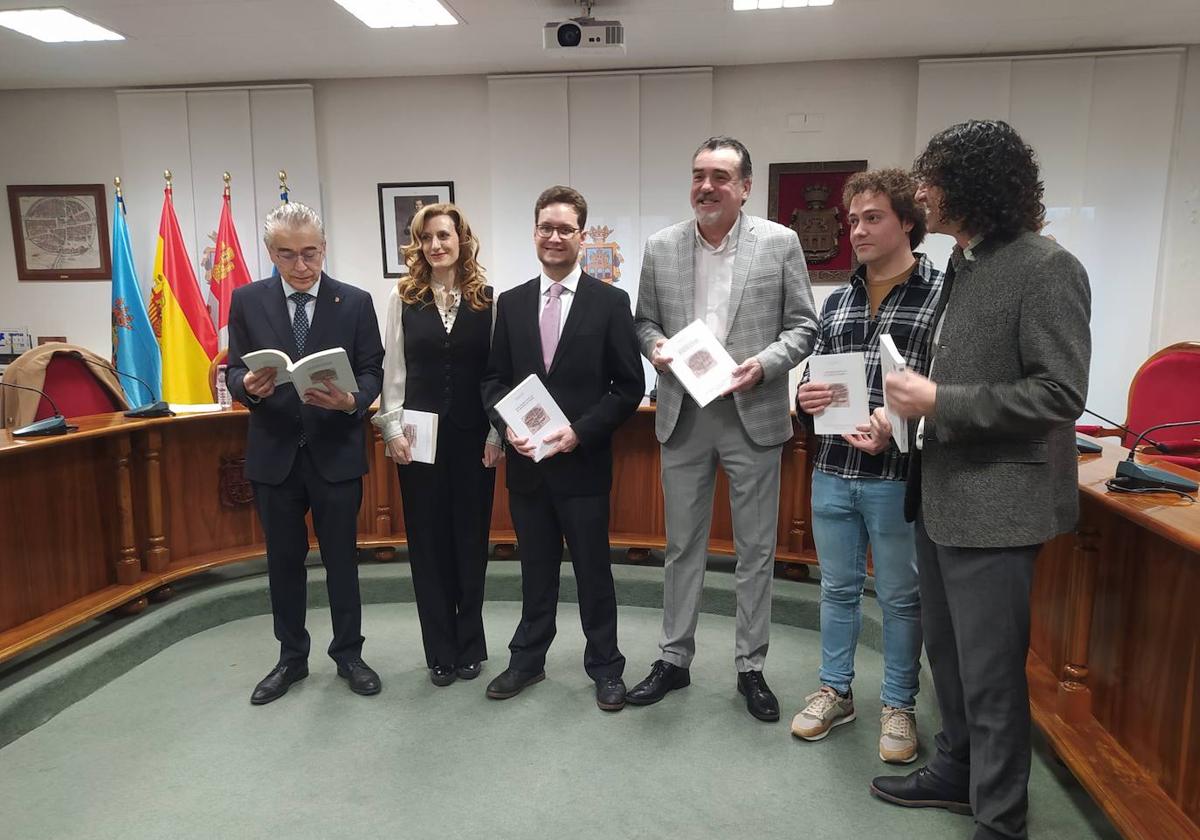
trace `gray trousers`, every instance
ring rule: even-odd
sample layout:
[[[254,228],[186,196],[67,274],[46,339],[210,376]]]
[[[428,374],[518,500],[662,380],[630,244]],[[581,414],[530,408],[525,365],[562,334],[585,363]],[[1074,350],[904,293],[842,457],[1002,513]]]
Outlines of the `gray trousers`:
[[[947,782],[968,786],[976,823],[975,840],[1023,840],[1027,837],[1026,820],[1031,754],[1030,733],[1031,721],[1025,668],[1030,636],[1030,598],[1034,561],[1040,546],[983,549],[951,547],[933,543],[919,519],[916,534],[923,631],[943,728],[936,736],[936,753],[929,764],[930,771]]]
[[[737,671],[762,670],[768,648],[774,556],[776,547],[782,446],[762,447],[752,442],[744,430],[732,399],[717,400],[702,409],[686,397],[675,430],[661,449],[661,475],[665,501],[666,537],[663,630],[660,644],[663,661],[688,668],[695,653],[695,639],[711,523],[716,470],[723,467],[728,480],[736,556],[736,629],[735,664]]]

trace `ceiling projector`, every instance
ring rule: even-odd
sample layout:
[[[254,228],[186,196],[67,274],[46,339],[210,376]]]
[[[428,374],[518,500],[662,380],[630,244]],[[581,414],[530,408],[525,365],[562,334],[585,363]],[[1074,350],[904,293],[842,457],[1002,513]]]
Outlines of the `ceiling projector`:
[[[591,17],[580,17],[561,22],[548,22],[543,27],[543,45],[546,50],[566,50],[580,48],[604,48],[623,52],[625,48],[624,27],[619,21],[611,21],[597,20]]]

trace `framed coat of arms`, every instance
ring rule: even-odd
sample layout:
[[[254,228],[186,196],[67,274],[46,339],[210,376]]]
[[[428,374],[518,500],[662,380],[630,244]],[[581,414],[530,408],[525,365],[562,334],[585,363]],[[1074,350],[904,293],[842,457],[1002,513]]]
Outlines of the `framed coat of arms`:
[[[842,200],[843,187],[850,176],[867,169],[867,161],[862,160],[799,163],[774,163],[769,166],[768,218],[795,230],[803,247],[812,283],[846,283],[858,264],[850,244],[846,213]]]

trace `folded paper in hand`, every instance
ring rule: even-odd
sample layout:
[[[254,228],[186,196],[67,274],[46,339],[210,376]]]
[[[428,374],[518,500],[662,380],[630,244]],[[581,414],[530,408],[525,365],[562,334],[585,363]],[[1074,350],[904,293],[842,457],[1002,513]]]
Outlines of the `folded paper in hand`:
[[[438,415],[435,413],[405,408],[402,415],[402,430],[409,443],[413,462],[433,464],[436,458],[438,427]]]
[[[906,369],[906,363],[890,334],[883,334],[880,338],[881,375],[884,385],[884,408],[892,428],[892,437],[901,453],[909,452],[908,429],[907,420],[896,414],[888,404],[886,386],[887,377],[889,373],[899,373]]]
[[[546,437],[569,426],[570,422],[536,374],[531,374],[496,404],[496,410],[518,438],[525,438],[536,447],[533,457],[534,462],[540,462],[555,445],[544,442]]]
[[[669,365],[672,373],[700,407],[705,406],[731,388],[733,371],[737,368],[737,364],[718,340],[704,321],[697,319],[677,333],[664,344],[659,352],[673,358]]]
[[[813,416],[815,434],[826,435],[860,434],[858,427],[870,423],[869,399],[866,385],[865,360],[862,352],[811,356],[809,360],[809,374],[811,382],[825,384],[832,391],[832,401],[819,413]]]

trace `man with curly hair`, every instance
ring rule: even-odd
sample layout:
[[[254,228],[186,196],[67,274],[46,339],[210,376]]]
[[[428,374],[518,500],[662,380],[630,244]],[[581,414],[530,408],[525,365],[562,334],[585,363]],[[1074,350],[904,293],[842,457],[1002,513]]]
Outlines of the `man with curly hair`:
[[[888,376],[885,388],[891,407],[914,422],[916,453],[909,470],[906,516],[915,520],[923,632],[943,725],[930,763],[905,777],[876,777],[870,790],[883,800],[910,807],[938,807],[975,816],[975,840],[1026,838],[1031,725],[1025,665],[1029,643],[1033,563],[1042,543],[1073,528],[1078,516],[1077,461],[1073,425],[1085,405],[1090,357],[1090,291],[1086,271],[1075,257],[1040,232],[1044,224],[1043,186],[1033,149],[1004,121],[972,121],[950,127],[932,138],[914,165],[930,231],[950,234],[955,240],[931,347],[930,377],[910,371]]]
[[[843,190],[852,247],[861,263],[848,284],[834,291],[823,305],[814,354],[864,353],[872,416],[857,435],[819,435],[812,484],[812,530],[821,569],[821,648],[820,685],[792,721],[792,734],[809,742],[824,739],[833,728],[856,719],[852,685],[869,543],[874,565],[874,590],[883,615],[884,674],[881,689],[879,756],[883,761],[906,764],[917,759],[918,743],[915,712],[921,649],[920,611],[913,527],[903,516],[909,456],[892,445],[892,429],[884,409],[880,338],[889,334],[911,370],[929,373],[929,343],[943,278],[924,254],[914,254],[926,233],[925,209],[915,200],[916,183],[907,170],[885,169],[854,174]],[[830,385],[810,379],[806,371],[796,395],[799,418],[820,415],[833,400]]]

